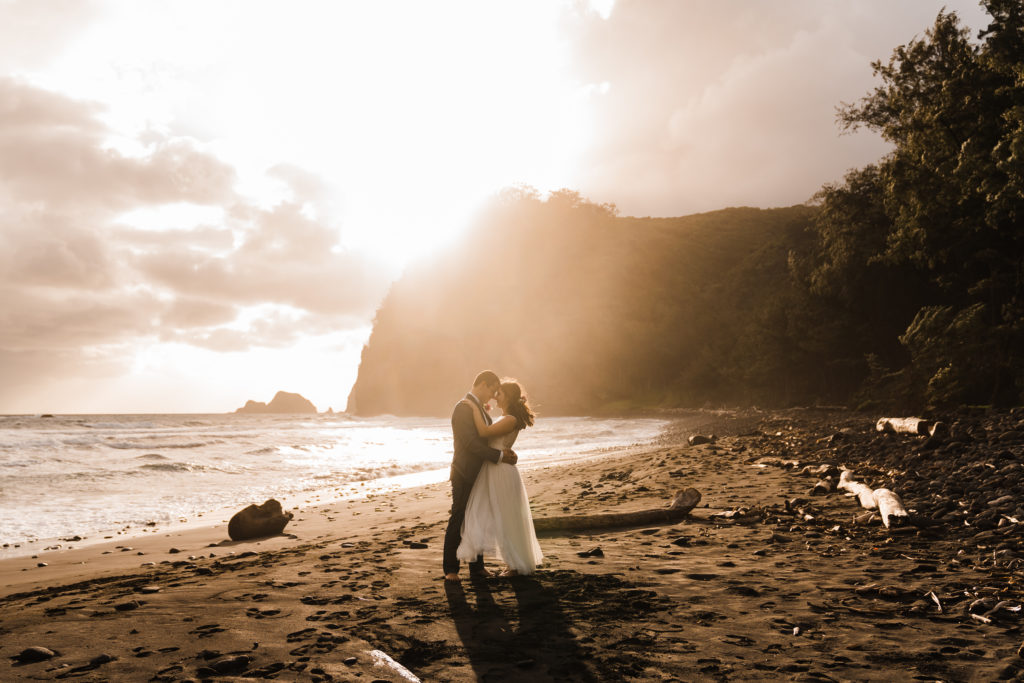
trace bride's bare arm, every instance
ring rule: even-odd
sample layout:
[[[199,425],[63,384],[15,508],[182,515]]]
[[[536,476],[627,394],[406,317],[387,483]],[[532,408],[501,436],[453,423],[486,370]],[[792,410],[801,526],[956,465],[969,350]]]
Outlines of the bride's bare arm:
[[[507,434],[513,431],[516,421],[514,417],[510,415],[505,415],[500,418],[490,425],[487,425],[480,410],[467,399],[462,400],[473,407],[472,413],[476,429],[479,436],[486,438]]]

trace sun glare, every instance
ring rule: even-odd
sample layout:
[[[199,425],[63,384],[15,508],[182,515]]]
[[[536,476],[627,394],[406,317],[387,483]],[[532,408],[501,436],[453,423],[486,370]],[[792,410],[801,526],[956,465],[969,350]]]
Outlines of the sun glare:
[[[115,4],[109,18],[79,39],[76,48],[37,79],[47,86],[104,103],[103,117],[119,134],[185,136],[222,157],[237,170],[239,191],[265,206],[281,200],[280,189],[264,177],[277,163],[288,162],[320,177],[337,202],[341,241],[398,267],[458,235],[480,202],[503,187],[525,182],[547,191],[568,184],[566,163],[581,145],[578,105],[583,86],[566,81],[566,47],[558,31],[558,20],[570,5],[537,0],[512,6],[478,2],[434,3],[223,3]],[[130,221],[150,229],[196,223],[188,212],[169,208],[160,215],[132,216]],[[599,0],[591,8],[606,17],[612,2]],[[110,145],[127,150],[130,146],[121,140]]]

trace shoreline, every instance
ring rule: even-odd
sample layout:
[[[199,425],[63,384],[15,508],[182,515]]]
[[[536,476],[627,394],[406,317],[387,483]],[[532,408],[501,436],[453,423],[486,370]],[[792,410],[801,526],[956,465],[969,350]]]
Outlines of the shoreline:
[[[45,568],[0,561],[0,654],[13,659],[27,647],[47,648],[57,654],[35,663],[11,662],[7,679],[91,676],[101,679],[169,681],[236,676],[324,681],[353,679],[408,681],[376,653],[382,652],[421,680],[763,680],[884,680],[919,677],[948,680],[1012,678],[1020,671],[1021,624],[1015,611],[989,613],[988,623],[972,617],[965,591],[1019,603],[1020,590],[1001,578],[1003,569],[983,564],[993,548],[966,545],[928,526],[889,532],[841,494],[811,497],[812,479],[764,460],[786,454],[806,464],[842,458],[851,465],[868,449],[915,451],[917,442],[872,433],[873,419],[848,413],[804,415],[794,412],[717,418],[698,425],[679,424],[654,445],[585,462],[523,471],[535,517],[661,508],[675,490],[695,486],[704,497],[688,518],[676,524],[542,534],[545,563],[534,576],[447,584],[441,578],[441,547],[449,501],[447,481],[302,510],[281,536],[234,544],[206,531],[145,537],[125,551],[108,545],[72,550]],[[698,428],[718,435],[716,442],[691,447],[684,438]],[[836,433],[851,434],[843,449],[827,442]],[[908,509],[927,500],[907,497]]]

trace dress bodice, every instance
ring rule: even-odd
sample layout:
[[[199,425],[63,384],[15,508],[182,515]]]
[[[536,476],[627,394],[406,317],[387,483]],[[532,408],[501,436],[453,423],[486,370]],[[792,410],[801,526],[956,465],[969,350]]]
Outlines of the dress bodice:
[[[489,443],[490,447],[500,450],[511,449],[520,431],[519,429],[514,429],[511,433],[490,438]]]

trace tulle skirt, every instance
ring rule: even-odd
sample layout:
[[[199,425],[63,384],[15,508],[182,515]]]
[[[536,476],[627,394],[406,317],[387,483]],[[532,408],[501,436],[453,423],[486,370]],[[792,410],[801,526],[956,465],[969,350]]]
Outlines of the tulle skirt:
[[[462,539],[457,551],[458,559],[469,562],[474,561],[479,554],[490,555],[497,554],[510,568],[521,574],[531,574],[544,558],[536,536],[527,494],[518,470],[515,466],[504,463],[484,463],[471,491],[462,528]]]

